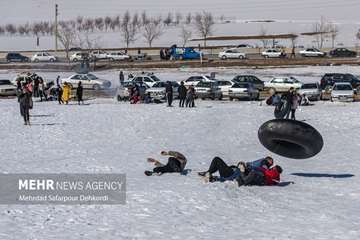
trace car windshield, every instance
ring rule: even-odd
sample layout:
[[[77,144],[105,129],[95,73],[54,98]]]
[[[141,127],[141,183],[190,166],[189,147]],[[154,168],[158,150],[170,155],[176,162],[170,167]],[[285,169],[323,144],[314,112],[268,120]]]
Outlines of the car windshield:
[[[0,80],[0,85],[11,85],[11,84],[10,80]]]
[[[156,88],[164,88],[165,86],[165,82],[158,82],[154,84],[153,87]]]
[[[233,85],[232,88],[248,88],[249,86],[249,84],[247,83],[237,83]]]
[[[150,78],[157,82],[158,82],[160,81],[161,80],[154,75],[151,75]]]
[[[302,89],[314,89],[318,88],[316,83],[310,83],[308,84],[303,84],[301,88]]]
[[[94,80],[98,79],[95,75],[91,74],[87,74],[87,75],[90,80]]]
[[[196,87],[205,87],[210,88],[212,84],[212,82],[199,82]]]
[[[347,84],[338,84],[334,86],[333,90],[341,90],[339,91],[344,90],[352,90],[352,89],[351,85]]]

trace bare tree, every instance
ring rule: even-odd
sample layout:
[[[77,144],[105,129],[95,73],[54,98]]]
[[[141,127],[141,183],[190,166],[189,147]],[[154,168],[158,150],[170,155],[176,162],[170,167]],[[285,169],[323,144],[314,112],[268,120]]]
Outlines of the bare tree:
[[[117,16],[113,18],[111,23],[110,25],[110,29],[113,31],[115,31],[115,29],[120,29],[121,26],[119,25],[121,25],[120,20],[120,16]]]
[[[179,12],[178,11],[175,15],[175,25],[179,25],[181,22],[181,21],[183,18],[182,14]]]
[[[146,11],[143,11],[141,14],[141,25],[144,26],[149,23],[150,20],[147,15]]]
[[[330,35],[332,42],[332,48],[336,47],[335,46],[335,41],[339,33],[339,28],[336,24],[332,23],[329,24],[329,29]]]
[[[132,21],[132,25],[136,26],[137,28],[141,27],[141,22],[139,18],[139,14],[136,12],[133,16]]]
[[[100,31],[102,31],[104,28],[105,25],[105,30],[107,30],[107,26],[109,26],[103,21],[105,20],[101,17],[97,18],[96,18],[94,22],[95,27]]]
[[[130,11],[126,11],[123,17],[121,24],[121,32],[123,33],[123,37],[127,48],[129,47],[130,43],[134,42],[136,39],[135,37],[137,33],[138,29],[138,27],[136,21],[131,21],[131,16],[129,12]]]
[[[5,33],[5,28],[1,26],[0,27],[0,35],[6,34]]]
[[[187,25],[191,24],[192,20],[192,16],[191,13],[189,13],[186,15],[185,22]]]
[[[58,33],[57,31],[58,37],[58,38],[60,42],[64,48],[66,54],[66,58],[69,59],[69,53],[70,47],[74,45],[76,41],[76,31],[73,29],[65,25],[60,25],[58,28]]]
[[[6,32],[11,35],[12,35],[16,34],[17,30],[15,26],[16,25],[11,24],[7,24],[5,27]]]
[[[313,29],[315,41],[317,43],[317,47],[320,49],[323,48],[324,43],[327,37],[329,30],[329,25],[326,21],[324,17],[322,16],[319,22],[317,22],[314,24],[313,25]]]
[[[76,20],[77,26],[77,31],[81,31],[82,29],[84,18],[82,16],[78,16]]]
[[[183,25],[179,36],[181,38],[182,42],[182,46],[185,47],[187,43],[191,38],[192,36],[192,32]]]
[[[262,25],[260,29],[260,34],[259,32],[260,37],[263,37],[267,35],[267,31],[265,27]],[[261,39],[260,41],[262,42],[263,48],[267,48],[269,44],[270,40],[262,38]]]
[[[202,13],[197,13],[194,20],[195,20],[194,24],[197,31],[201,36],[204,40],[204,45],[206,48],[206,38],[213,33],[213,25],[215,24],[213,16],[210,12],[204,12]]]
[[[159,38],[163,33],[163,25],[160,23],[162,22],[155,19],[150,19],[150,20],[146,22],[146,23],[143,27],[143,36],[146,40],[149,45],[149,47],[151,47],[154,40]]]
[[[169,12],[163,22],[166,26],[168,26],[172,24],[173,20],[173,16],[171,12]]]
[[[104,24],[106,32],[108,29],[108,27],[109,29],[112,23],[112,18],[108,16],[106,16],[104,20]]]
[[[100,36],[96,37],[91,35],[94,35],[89,32],[81,32],[83,33],[78,33],[76,34],[77,38],[75,42],[77,43],[77,45],[84,49],[87,49],[89,53],[93,50],[101,48],[100,47],[100,41],[101,37]]]

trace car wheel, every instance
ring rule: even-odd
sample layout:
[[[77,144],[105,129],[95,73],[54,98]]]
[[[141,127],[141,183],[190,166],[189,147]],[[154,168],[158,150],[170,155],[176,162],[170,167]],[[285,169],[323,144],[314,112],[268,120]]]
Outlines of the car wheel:
[[[330,101],[333,102],[333,98],[331,96]]]
[[[110,61],[114,62],[116,60],[114,58],[110,58]]]
[[[240,54],[239,59],[245,59],[245,57],[241,55]]]
[[[50,61],[51,62],[55,62],[55,59],[51,58]]]
[[[78,60],[79,59],[75,58],[74,57],[73,62],[77,62]]]
[[[117,101],[119,101],[119,102],[123,100],[119,94],[117,97]]]
[[[268,55],[264,55],[265,60],[266,59],[270,57]]]
[[[223,96],[222,93],[218,98],[218,100],[222,100]]]
[[[39,62],[39,59],[34,59],[34,62]]]
[[[228,98],[230,99],[228,100],[233,101],[233,98],[231,97]]]
[[[227,58],[224,54],[221,58],[222,60],[226,60]]]
[[[100,90],[100,88],[101,88],[99,84],[94,84],[93,86],[93,90]]]

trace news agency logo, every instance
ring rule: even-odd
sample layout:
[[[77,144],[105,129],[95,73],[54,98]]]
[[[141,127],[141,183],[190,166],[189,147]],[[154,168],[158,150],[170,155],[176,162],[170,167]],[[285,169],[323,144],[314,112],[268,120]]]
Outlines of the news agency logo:
[[[126,200],[126,176],[123,174],[0,174],[0,204],[125,204]]]

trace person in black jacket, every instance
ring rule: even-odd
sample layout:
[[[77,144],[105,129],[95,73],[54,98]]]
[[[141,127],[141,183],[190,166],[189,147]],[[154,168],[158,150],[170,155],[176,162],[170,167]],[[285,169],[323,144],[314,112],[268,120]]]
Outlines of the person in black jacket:
[[[166,85],[165,92],[166,92],[166,96],[168,104],[168,107],[171,107],[172,106],[173,96],[173,89],[172,85],[170,81],[168,81]]]
[[[32,106],[31,92],[29,91],[25,85],[24,85],[20,93],[19,94],[18,100],[20,105],[20,113],[21,115],[24,119],[24,124],[26,125],[30,125],[30,116],[29,111]]]
[[[76,96],[78,101],[79,106],[81,101],[83,103],[84,103],[83,100],[83,87],[81,81],[79,81],[76,92]]]
[[[179,105],[179,107],[184,107],[185,102],[187,94],[187,90],[185,86],[183,80],[178,88],[179,100],[180,100]]]

